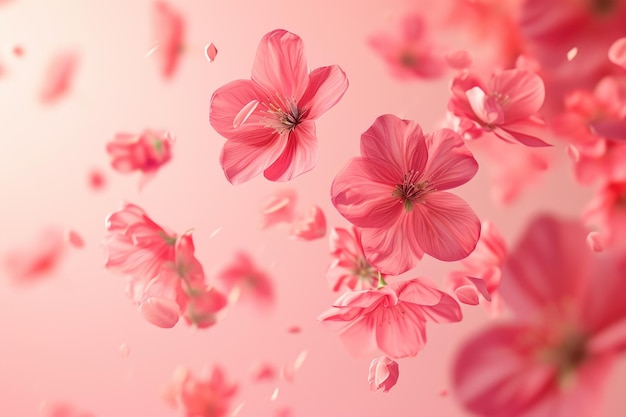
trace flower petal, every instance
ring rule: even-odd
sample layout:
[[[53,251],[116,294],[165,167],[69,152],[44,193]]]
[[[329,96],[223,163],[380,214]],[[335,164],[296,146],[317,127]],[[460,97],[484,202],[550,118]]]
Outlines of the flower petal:
[[[309,84],[300,101],[299,106],[308,111],[307,119],[314,120],[331,108],[342,98],[348,87],[348,80],[346,75],[339,66],[335,65],[318,68],[309,74]]]
[[[268,135],[270,131],[259,123],[263,117],[258,105],[254,106],[254,102],[258,103],[264,96],[263,91],[253,82],[249,80],[235,80],[219,88],[213,93],[210,103],[210,113],[209,118],[211,126],[221,135],[229,139],[242,138],[249,134],[254,130],[263,130],[267,129]],[[242,115],[246,116],[245,123],[236,123],[237,117]],[[249,110],[254,107],[254,111],[248,114]]]
[[[304,50],[304,46],[300,37],[283,29],[277,29],[265,35],[259,44],[252,69],[252,80],[260,85],[270,95],[279,94],[282,99],[293,97],[298,101],[306,90],[309,80],[308,70]]]
[[[444,128],[426,135],[426,145],[428,148],[428,162],[425,169],[427,178],[431,178],[432,185],[439,191],[457,187],[467,182],[472,179],[478,170],[478,164],[464,142],[460,135],[449,129]]]
[[[288,181],[300,175],[313,169],[317,163],[318,155],[318,148],[317,139],[315,131],[315,125],[313,121],[305,121],[297,126],[289,135],[285,148],[279,157],[264,172],[264,176],[271,181]]]
[[[435,192],[425,196],[425,203],[415,205],[414,215],[411,216],[413,229],[409,232],[415,235],[419,245],[424,252],[437,259],[444,261],[455,261],[465,258],[475,249],[480,233],[481,226],[480,221],[469,205],[458,196],[445,192]]]
[[[542,79],[536,74],[529,71],[518,69],[512,69],[496,73],[492,77],[489,84],[489,93],[498,93],[505,94],[508,98],[505,108],[505,114],[506,120],[526,119],[539,111],[543,104],[545,97],[545,87]]]
[[[175,326],[179,319],[180,311],[178,304],[174,301],[170,299],[157,297],[151,297],[141,304],[139,307],[140,312],[145,319],[156,326],[163,328],[171,328]]]
[[[395,359],[399,358],[416,356],[426,343],[426,319],[421,313],[419,307],[406,303],[401,303],[396,306],[389,308],[379,308],[376,312],[376,317],[375,322],[384,325],[375,327],[376,335],[376,341],[380,350],[388,356]]]

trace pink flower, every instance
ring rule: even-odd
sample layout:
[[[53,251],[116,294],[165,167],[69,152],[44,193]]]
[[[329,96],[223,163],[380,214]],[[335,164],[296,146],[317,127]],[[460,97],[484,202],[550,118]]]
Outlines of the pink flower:
[[[320,207],[314,205],[310,207],[303,217],[295,221],[292,227],[290,234],[292,238],[309,241],[323,238],[326,234],[327,225],[326,222],[326,218]]]
[[[223,417],[227,416],[230,409],[231,398],[236,394],[237,386],[228,384],[224,374],[220,367],[215,366],[212,371],[201,378],[194,376],[188,369],[181,367],[176,369],[172,383],[168,388],[164,394],[164,398],[168,403],[184,412],[185,417]]]
[[[511,143],[520,143],[531,147],[551,146],[537,136],[545,124],[537,115],[544,101],[544,87],[543,82],[539,76],[532,72],[519,69],[510,69],[494,72],[487,84],[475,76],[468,73],[461,74],[454,79],[451,88],[452,96],[448,104],[448,110],[461,119],[461,125],[465,128],[459,133],[474,138],[480,137],[484,132],[492,132],[504,141]]]
[[[317,141],[314,121],[339,101],[348,87],[348,81],[344,72],[337,65],[318,68],[309,73],[307,67],[302,40],[296,35],[284,30],[274,30],[263,37],[259,45],[253,66],[251,80],[237,80],[229,83],[216,90],[211,98],[210,123],[216,131],[227,139],[220,157],[220,161],[226,177],[232,184],[238,184],[249,180],[263,171],[266,178],[272,181],[288,181],[312,169],[317,162]]]
[[[272,281],[265,271],[258,268],[253,262],[249,255],[243,252],[238,252],[235,256],[235,260],[230,264],[218,273],[217,278],[221,285],[227,293],[234,293],[243,301],[252,303],[257,309],[264,310],[272,306],[274,302],[274,291]]]
[[[294,212],[297,200],[297,192],[293,189],[282,189],[268,197],[263,203],[261,213],[263,217],[261,223],[261,227],[265,229],[279,223],[291,223],[294,218]]]
[[[426,343],[426,323],[428,319],[438,322],[451,322],[460,321],[462,317],[459,305],[452,297],[438,290],[433,282],[426,278],[415,278],[410,280],[393,283],[376,289],[347,292],[334,303],[333,307],[317,318],[324,322],[339,322],[344,326],[339,335],[347,350],[353,355],[360,355],[377,348],[390,358],[399,358],[416,356]]]
[[[557,416],[580,417],[599,415],[600,396],[607,373],[616,356],[626,349],[626,304],[614,295],[626,293],[624,274],[626,258],[605,253],[599,254],[589,251],[585,241],[586,231],[577,223],[557,220],[551,217],[544,216],[535,220],[529,227],[503,269],[501,294],[516,316],[516,320],[490,327],[472,338],[463,346],[455,362],[453,378],[456,393],[462,404],[475,414],[486,417],[553,417]]]
[[[368,376],[368,380],[371,391],[376,391],[381,389],[386,393],[396,384],[399,376],[399,367],[398,363],[384,356],[373,359],[370,365]]]
[[[376,288],[378,280],[378,272],[368,262],[365,256],[361,240],[361,232],[356,226],[349,229],[339,228],[332,228],[329,235],[330,252],[333,260],[327,271],[326,277],[333,291],[337,291],[341,288],[353,290],[360,290]]]
[[[478,165],[459,135],[448,129],[444,129],[425,135],[418,124],[392,115],[384,115],[377,118],[374,123],[361,137],[361,157],[353,159],[335,178],[331,187],[332,202],[340,213],[355,226],[362,228],[363,249],[369,263],[385,274],[398,275],[416,266],[424,253],[445,261],[462,260],[474,250],[480,234],[480,221],[466,202],[446,190],[462,185],[471,179],[477,171]]]
[[[422,16],[417,14],[407,14],[400,23],[399,35],[392,35],[385,33],[381,33],[368,39],[369,44],[387,63],[394,77],[404,80],[414,78],[436,78],[443,75],[446,68],[443,54],[439,52],[439,48],[432,42],[426,28],[426,23]]]
[[[617,246],[622,248],[626,248],[626,182],[621,182],[617,183],[604,183],[596,193],[583,214],[583,219],[587,225],[597,226],[600,230],[601,241],[607,246]]]
[[[155,1],[153,9],[154,26],[158,58],[162,75],[165,79],[172,77],[179,63],[179,58],[183,48],[185,25],[182,15],[173,8],[165,1]]]
[[[79,62],[79,55],[74,51],[63,51],[54,56],[47,67],[43,85],[40,91],[40,98],[43,103],[48,104],[52,104],[65,95],[71,87]]]
[[[171,159],[171,149],[174,140],[169,132],[161,132],[146,130],[139,135],[124,133],[117,134],[113,140],[107,144],[106,149],[111,158],[111,166],[117,171],[123,173],[129,173],[135,171],[139,171],[143,173],[142,185],[151,178],[165,164]]]
[[[493,223],[485,220],[481,226],[481,235],[475,250],[468,257],[461,261],[463,269],[459,271],[453,271],[448,278],[460,302],[471,305],[477,305],[479,301],[479,293],[486,300],[490,302],[490,309],[494,314],[500,310],[500,298],[497,291],[500,283],[501,275],[501,269],[507,257],[507,247],[503,237]]]
[[[5,255],[4,262],[7,272],[12,280],[17,283],[24,283],[33,282],[44,277],[54,271],[65,253],[66,245],[63,232],[56,228],[49,228],[41,231],[36,240],[22,247],[16,248],[10,251]]]

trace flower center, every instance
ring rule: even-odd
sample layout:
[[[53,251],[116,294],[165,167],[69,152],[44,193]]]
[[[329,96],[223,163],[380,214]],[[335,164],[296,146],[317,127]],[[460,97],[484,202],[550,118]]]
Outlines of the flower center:
[[[424,203],[424,197],[429,193],[436,190],[431,187],[428,180],[420,181],[420,173],[410,169],[404,176],[401,184],[397,184],[392,192],[392,196],[401,199],[407,212],[411,212],[415,203]]]
[[[370,280],[376,276],[376,272],[367,261],[366,259],[359,255],[355,263],[355,267],[351,271],[353,275],[357,277],[361,280]]]
[[[304,109],[298,108],[296,101],[294,97],[284,99],[277,93],[273,96],[268,98],[267,102],[261,103],[266,107],[261,112],[266,114],[260,122],[266,127],[273,128],[279,134],[289,133],[295,129],[297,125],[301,123],[308,112]]]
[[[404,52],[400,55],[399,60],[401,65],[408,68],[413,68],[417,66],[418,62],[417,58],[414,55],[409,52]]]
[[[165,232],[161,231],[158,231],[159,236],[163,239],[168,246],[174,246],[177,240],[177,239],[176,235],[172,236],[168,236]]]
[[[565,332],[560,340],[552,346],[547,347],[543,354],[544,358],[555,367],[559,384],[564,385],[571,383],[576,370],[588,359],[587,344],[587,339],[585,335],[578,331],[569,330]]]

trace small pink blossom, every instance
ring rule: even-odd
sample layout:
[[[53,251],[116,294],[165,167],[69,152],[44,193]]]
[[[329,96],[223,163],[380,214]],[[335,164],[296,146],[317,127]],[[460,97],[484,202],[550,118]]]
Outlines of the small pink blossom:
[[[536,73],[519,69],[510,69],[493,73],[488,83],[484,83],[481,79],[468,73],[461,74],[454,79],[451,88],[452,96],[448,104],[448,110],[461,119],[461,126],[467,126],[464,130],[458,133],[474,138],[480,137],[485,132],[492,132],[501,139],[510,143],[518,143],[532,147],[551,146],[537,136],[541,133],[545,123],[539,118],[537,114],[543,104],[545,94],[543,81]]]
[[[603,184],[595,194],[583,214],[583,220],[589,226],[595,226],[599,228],[600,240],[605,244],[602,246],[617,246],[622,248],[626,248],[626,181],[624,182]]]
[[[53,272],[59,263],[63,256],[67,245],[62,231],[56,228],[48,228],[41,231],[37,237],[37,240],[23,246],[15,248],[7,253],[4,258],[4,262],[7,272],[12,280],[17,283],[24,283],[33,282],[44,277]]]
[[[455,322],[461,320],[462,314],[459,305],[452,297],[438,290],[434,282],[426,278],[415,278],[410,280],[388,284],[379,289],[375,289],[347,292],[334,302],[333,307],[317,318],[323,322],[339,322],[342,326],[340,337],[346,348],[353,355],[358,356],[377,348],[387,356],[393,359],[416,356],[426,343],[426,323],[429,319],[435,322]]]
[[[124,133],[117,134],[114,139],[107,144],[106,149],[111,158],[111,166],[117,171],[123,173],[130,173],[136,171],[143,173],[142,184],[145,184],[164,165],[170,161],[172,155],[171,150],[174,140],[172,136],[169,132],[165,132],[146,130],[139,135]]]
[[[354,226],[349,229],[339,228],[332,228],[329,235],[330,252],[333,260],[326,273],[327,280],[333,291],[338,291],[342,288],[353,290],[360,290],[376,288],[378,280],[378,271],[369,264],[365,256],[361,240],[361,231]]]
[[[309,241],[323,238],[326,234],[327,227],[326,218],[323,211],[319,207],[314,205],[309,208],[302,218],[297,219],[292,226],[290,234],[292,238]]]
[[[478,164],[466,147],[462,138],[450,129],[442,129],[424,136],[419,124],[391,115],[384,115],[377,118],[373,125],[361,136],[361,157],[352,159],[349,163],[335,178],[331,187],[331,198],[334,205],[345,218],[359,228],[363,228],[361,236],[365,255],[369,263],[385,274],[398,275],[416,266],[425,252],[442,261],[453,261],[463,259],[474,250],[480,234],[480,221],[465,201],[445,190],[457,187],[469,181],[477,172]]]
[[[234,184],[245,182],[263,172],[265,177],[272,181],[288,181],[312,169],[317,163],[317,140],[314,121],[338,102],[344,94],[348,86],[348,81],[344,72],[337,65],[318,68],[310,72],[307,67],[302,40],[295,34],[279,29],[266,34],[260,42],[252,69],[251,80],[237,80],[229,83],[216,90],[211,98],[210,111],[210,123],[216,131],[227,139],[220,157],[220,162],[227,180]]]
[[[237,292],[239,300],[250,303],[260,310],[265,310],[271,307],[274,302],[274,290],[272,281],[268,274],[256,266],[250,256],[242,251],[235,254],[235,260],[220,271],[216,277],[218,281],[227,293]]]
[[[43,103],[47,104],[51,104],[57,101],[67,93],[70,89],[78,67],[79,61],[79,56],[77,52],[73,51],[64,51],[54,55],[47,67],[43,85],[40,90],[40,98]]]
[[[388,392],[397,382],[399,375],[399,364],[385,356],[383,356],[373,359],[370,365],[368,375],[368,380],[371,391],[376,391],[382,389],[384,393]]]
[[[479,303],[479,293],[486,301],[490,302],[489,307],[494,314],[500,310],[500,298],[498,292],[501,276],[501,269],[507,259],[507,247],[503,237],[493,223],[484,220],[481,227],[481,234],[475,250],[468,257],[461,261],[462,270],[454,271],[449,275],[448,279],[456,294],[459,301],[465,304],[475,305]]]
[[[425,19],[419,14],[406,14],[400,23],[398,33],[393,35],[387,33],[383,33],[370,37],[368,43],[385,61],[389,65],[392,75],[397,78],[403,80],[414,78],[436,78],[442,76],[446,69],[444,58],[438,47],[433,41],[427,29]]]
[[[501,291],[502,296],[515,315],[512,321],[495,325],[477,334],[464,344],[455,362],[453,377],[455,392],[462,404],[473,413],[486,417],[552,417],[556,416],[583,417],[602,414],[600,410],[602,389],[611,366],[626,347],[626,305],[616,294],[626,294],[624,275],[626,260],[623,254],[594,253],[589,250],[585,241],[586,231],[579,223],[542,216],[533,221],[503,267]]]
[[[155,1],[153,8],[154,30],[157,48],[156,51],[159,62],[161,74],[164,78],[171,78],[174,74],[178,66],[180,56],[183,50],[185,24],[182,15],[168,3],[164,1]]]
[[[175,371],[172,383],[164,393],[164,398],[170,405],[179,409],[183,412],[185,417],[226,417],[230,411],[232,398],[237,393],[237,385],[228,383],[221,367],[215,366],[210,372],[206,372],[202,377],[198,377],[192,374],[188,369],[181,367]]]
[[[295,214],[295,208],[297,200],[297,192],[293,189],[289,188],[280,190],[266,198],[263,202],[261,212],[262,216],[261,228],[265,229],[280,223],[290,223],[293,221]]]

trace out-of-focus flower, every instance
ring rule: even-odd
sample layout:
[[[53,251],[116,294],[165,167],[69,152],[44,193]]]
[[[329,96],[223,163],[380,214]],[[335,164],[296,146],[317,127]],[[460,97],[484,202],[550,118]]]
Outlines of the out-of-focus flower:
[[[314,205],[309,208],[303,217],[296,220],[292,226],[290,234],[292,238],[309,241],[323,238],[326,234],[327,227],[326,218],[323,211],[318,206]]]
[[[227,306],[228,302],[227,297],[216,289],[212,287],[204,289],[195,289],[191,295],[187,304],[187,310],[184,316],[186,322],[200,328],[207,328],[217,323],[218,319],[218,313]]]
[[[44,417],[94,417],[95,415],[91,413],[84,411],[80,411],[75,407],[68,403],[60,402],[50,403],[46,401],[42,404],[41,411]]]
[[[198,377],[192,374],[188,369],[181,367],[175,371],[172,383],[164,393],[164,398],[170,405],[179,409],[183,412],[185,417],[226,417],[230,411],[232,398],[237,393],[237,385],[228,383],[221,367],[215,366],[210,373],[208,372],[202,377]]]
[[[361,231],[354,226],[349,229],[339,228],[332,228],[329,235],[330,252],[333,260],[327,271],[326,277],[333,291],[338,291],[342,288],[353,290],[375,289],[378,281],[378,271],[368,263],[363,250],[361,239]]]
[[[237,300],[250,303],[260,310],[265,310],[271,307],[274,302],[274,291],[272,281],[268,274],[256,266],[250,256],[243,252],[236,253],[234,261],[220,271],[216,277],[218,281],[227,293],[237,295]]]
[[[440,77],[445,73],[446,67],[444,57],[440,47],[435,44],[428,32],[424,18],[418,14],[411,13],[403,17],[397,34],[381,33],[369,38],[369,44],[387,63],[393,76],[399,79],[423,78],[427,79]]]
[[[182,15],[177,11],[168,3],[164,1],[155,1],[153,8],[154,30],[156,42],[156,53],[158,57],[161,73],[164,78],[171,78],[174,74],[178,66],[180,56],[183,50],[185,24]]]
[[[608,54],[609,58],[612,63],[621,67],[626,70],[626,37],[622,37],[614,41],[609,49]]]
[[[452,96],[448,104],[448,110],[453,114],[461,119],[460,127],[464,128],[458,133],[473,138],[478,138],[485,132],[491,132],[504,141],[533,147],[550,146],[537,136],[542,130],[545,123],[537,114],[543,104],[545,92],[543,82],[537,74],[529,71],[518,69],[511,69],[502,71],[497,71],[492,74],[488,83],[469,73],[462,73],[454,79],[451,88]]]
[[[48,228],[41,231],[36,241],[22,247],[13,249],[6,254],[4,258],[4,263],[8,274],[15,283],[23,283],[32,282],[42,278],[54,271],[65,252],[66,247],[66,243],[63,232],[56,228]]]
[[[43,84],[40,90],[40,98],[43,103],[48,104],[55,103],[69,91],[72,85],[79,62],[79,54],[74,51],[63,51],[53,56],[47,67]]]
[[[599,228],[599,233],[604,246],[615,246],[623,249],[626,248],[626,182],[621,182],[617,183],[604,183],[596,193],[583,214],[583,219],[588,226],[594,226]]]
[[[264,200],[261,211],[262,217],[261,227],[264,229],[280,223],[290,223],[293,221],[295,214],[295,208],[297,200],[297,193],[293,188],[279,190]]]
[[[345,292],[332,306],[317,319],[323,322],[339,322],[342,326],[340,337],[346,348],[353,355],[360,355],[377,348],[387,356],[393,359],[416,356],[426,343],[426,323],[429,319],[435,322],[455,322],[461,320],[462,314],[458,303],[450,296],[438,290],[435,283],[426,278],[415,278],[410,280],[388,284],[378,289]]]
[[[396,384],[399,376],[399,367],[398,363],[387,357],[383,356],[373,359],[371,363],[368,374],[368,380],[371,391],[376,391],[381,389],[386,393]]]
[[[586,230],[578,223],[542,216],[531,223],[520,242],[510,255],[503,269],[500,289],[503,299],[517,317],[513,321],[493,326],[479,333],[464,344],[455,362],[453,376],[455,391],[462,404],[474,413],[484,417],[506,416],[511,417],[585,417],[599,414],[601,391],[608,372],[616,357],[626,349],[626,305],[616,294],[626,294],[626,259],[623,254],[591,253],[585,242]]]
[[[479,166],[466,147],[462,138],[452,130],[444,129],[425,135],[418,124],[392,115],[384,115],[377,118],[374,123],[361,137],[361,157],[355,158],[335,177],[331,187],[331,199],[338,211],[355,226],[363,228],[361,236],[364,252],[369,263],[385,274],[398,275],[416,266],[425,252],[442,261],[462,260],[474,250],[480,234],[480,221],[467,203],[457,196],[446,191],[464,184],[474,176]]]
[[[220,162],[228,181],[236,185],[249,180],[262,172],[266,178],[272,181],[288,181],[312,169],[317,161],[317,140],[314,121],[339,101],[348,87],[348,81],[344,72],[337,65],[318,68],[310,72],[307,67],[302,40],[295,34],[279,29],[266,34],[260,42],[252,69],[251,80],[236,80],[217,89],[211,98],[210,111],[210,123],[216,131],[227,139],[220,157]]]

